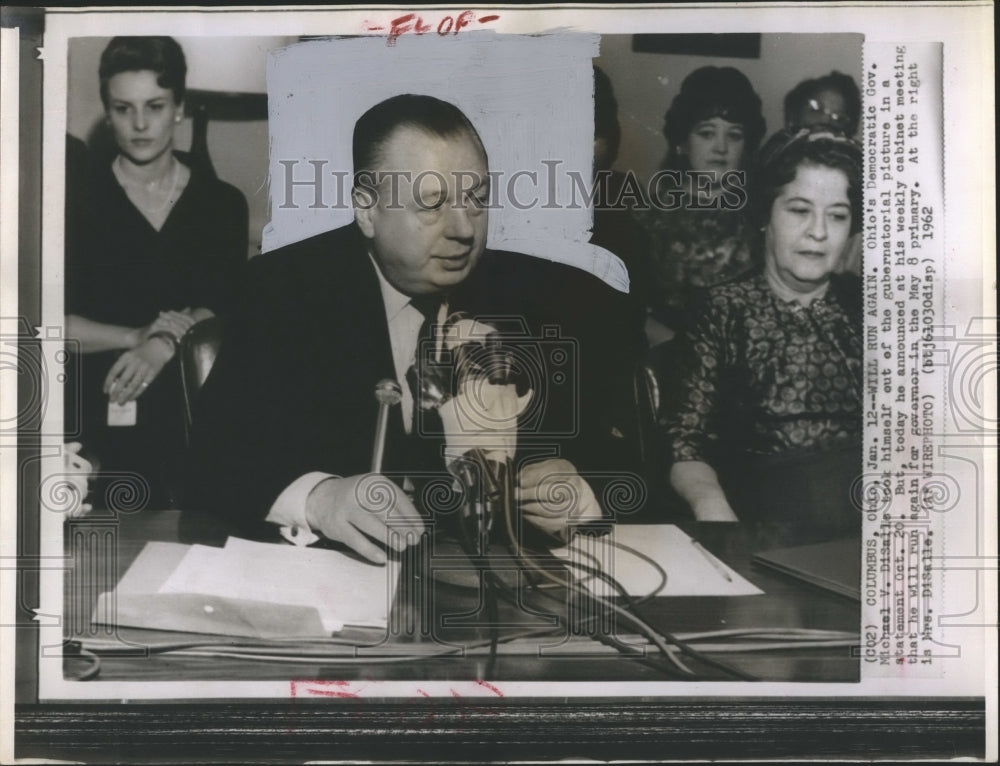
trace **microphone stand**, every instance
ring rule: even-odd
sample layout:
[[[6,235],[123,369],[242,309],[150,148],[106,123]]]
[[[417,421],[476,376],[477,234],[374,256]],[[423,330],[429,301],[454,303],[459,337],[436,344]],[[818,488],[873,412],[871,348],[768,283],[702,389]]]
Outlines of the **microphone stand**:
[[[490,539],[497,530],[503,536],[506,532],[504,525],[496,520],[502,520],[506,501],[514,497],[515,491],[512,464],[509,459],[503,463],[487,458],[482,450],[474,449],[450,463],[449,470],[465,491],[465,502],[459,511],[459,537],[464,549],[471,555],[484,556],[488,554]]]
[[[495,528],[506,529],[502,524],[494,524],[494,520],[503,517],[515,499],[514,474],[510,457],[501,462],[488,459],[483,448],[473,448],[451,462],[447,468],[464,491],[464,502],[458,513],[458,542],[473,568],[482,572],[485,606],[489,626],[490,642],[489,657],[483,673],[484,677],[493,677],[500,635],[499,596],[504,595],[517,605],[517,596],[493,568],[489,550],[491,533]],[[481,377],[491,384],[503,385],[510,381],[512,370],[510,353],[503,348],[498,334],[494,332],[482,342],[473,341],[458,345],[450,359],[450,363],[424,363],[417,381],[419,395],[417,405],[425,409],[438,407],[461,390],[461,384],[473,377]]]
[[[482,572],[484,588],[484,603],[489,629],[489,654],[483,673],[484,679],[494,677],[500,633],[499,600],[502,594],[516,605],[517,599],[494,568],[489,549],[491,533],[495,527],[503,531],[504,526],[494,523],[506,513],[506,505],[514,500],[514,490],[512,464],[508,458],[503,464],[487,459],[482,449],[474,449],[451,463],[449,470],[461,484],[465,492],[466,500],[459,512],[458,524],[459,544],[474,568]]]
[[[390,408],[401,402],[401,388],[395,380],[389,379],[383,379],[378,382],[375,389],[375,397],[379,404],[371,463],[371,473],[376,474],[381,473],[384,453],[389,414]]]

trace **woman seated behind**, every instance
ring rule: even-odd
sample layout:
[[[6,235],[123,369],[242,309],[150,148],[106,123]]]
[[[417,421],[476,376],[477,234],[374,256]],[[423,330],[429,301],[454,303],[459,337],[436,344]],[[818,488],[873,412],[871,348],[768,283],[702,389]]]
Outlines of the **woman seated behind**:
[[[65,393],[67,431],[86,443],[103,467],[95,491],[95,504],[115,506],[115,498],[106,498],[103,483],[116,487],[107,491],[129,509],[169,505],[169,464],[183,447],[183,413],[179,375],[165,375],[182,335],[197,321],[227,310],[247,254],[248,218],[246,200],[237,189],[216,179],[210,171],[188,163],[174,151],[174,130],[183,118],[186,64],[181,46],[170,37],[116,37],[103,52],[99,68],[100,96],[118,150],[114,157],[76,167],[67,182],[66,307],[69,348],[79,352],[79,379],[68,380]]]
[[[747,160],[752,157],[764,135],[765,123],[761,110],[761,100],[746,77],[735,68],[702,67],[686,77],[665,116],[664,133],[670,148],[651,194],[655,195],[649,208],[636,216],[649,237],[652,284],[649,289],[650,322],[646,326],[651,346],[668,339],[684,328],[693,293],[739,276],[751,268],[751,254],[744,235],[743,205],[745,192],[739,171],[743,171]]]
[[[764,146],[751,195],[750,214],[762,235],[763,270],[710,291],[704,312],[689,333],[681,394],[667,426],[672,453],[671,483],[700,521],[769,520],[795,523],[826,531],[857,529],[860,519],[850,500],[851,485],[860,472],[862,351],[861,287],[858,278],[834,273],[850,236],[861,228],[861,150],[852,140],[823,128],[775,134]]]
[[[823,125],[853,138],[857,133],[860,123],[862,103],[859,87],[851,76],[835,71],[820,78],[803,80],[786,94],[783,105],[786,129],[795,130]]]

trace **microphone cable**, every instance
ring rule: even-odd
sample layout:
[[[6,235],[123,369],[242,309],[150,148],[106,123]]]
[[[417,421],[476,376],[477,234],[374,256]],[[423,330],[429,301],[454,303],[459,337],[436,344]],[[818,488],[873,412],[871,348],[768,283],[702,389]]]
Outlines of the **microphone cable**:
[[[356,650],[372,644],[330,636],[313,638],[258,638],[248,639],[213,637],[183,641],[172,641],[140,646],[147,654],[198,654],[298,663],[315,662],[354,664],[393,664],[421,658],[440,658],[488,648],[490,639],[476,639],[460,647],[442,645],[439,651],[412,655],[358,656]],[[859,634],[846,631],[796,628],[747,628],[706,631],[682,634],[685,642],[701,642],[712,639],[735,639],[729,643],[704,643],[699,649],[703,652],[722,653],[767,651],[775,649],[802,649],[858,646]],[[76,638],[66,640],[65,656],[71,658],[81,656],[93,667],[97,666],[99,657],[136,657],[137,644],[124,645],[110,640]],[[501,637],[500,644],[514,646],[526,639],[561,635],[555,628],[528,628]],[[634,644],[624,644],[630,652],[642,651]],[[89,679],[97,673],[92,669],[84,675]],[[572,637],[570,641],[577,642],[585,637]],[[337,647],[343,648],[339,654],[331,651]],[[640,638],[636,633],[625,637]],[[593,639],[586,637],[586,643],[593,643]]]
[[[513,508],[510,499],[506,497],[504,507],[504,519],[508,537],[517,561],[527,568],[531,569],[560,588],[565,588],[582,596],[586,600],[592,600],[606,612],[610,610],[624,617],[631,622],[659,649],[662,654],[682,675],[689,676],[695,675],[687,667],[678,662],[658,632],[644,621],[615,604],[596,597],[584,588],[576,585],[571,578],[571,573],[564,570],[567,578],[564,582],[536,563],[530,554],[526,556],[522,547],[518,541],[514,527]],[[591,568],[591,574],[607,580],[611,586],[629,600],[630,598],[621,585],[612,577],[598,568]],[[620,643],[614,637],[605,635],[604,638]],[[544,595],[554,598],[548,593]]]
[[[685,654],[709,666],[713,667],[741,680],[750,681],[758,681],[757,677],[706,656],[686,643],[665,631],[661,632],[649,625],[637,612],[634,601],[617,580],[603,571],[588,567],[589,573],[599,577],[613,587],[626,602],[628,609],[593,594],[589,590],[571,581],[571,573],[567,571],[566,584],[533,561],[531,556],[525,556],[515,534],[513,512],[509,498],[505,498],[504,515],[507,532],[516,558],[545,578],[580,595],[585,599],[590,599],[606,611],[610,609],[636,626],[660,651],[670,662],[687,674],[691,674],[690,670],[676,661],[666,642],[670,641]]]
[[[637,600],[626,591],[619,581],[599,567],[595,568],[569,559],[563,562],[610,584],[625,601],[627,607],[633,614],[641,619],[645,619],[639,610],[640,604],[648,602],[666,586],[667,578],[666,572],[655,560],[631,546],[612,540],[611,545],[620,550],[626,551],[649,564],[659,572],[662,580],[655,590]],[[734,675],[748,681],[756,681],[760,679],[704,655],[702,651],[695,649],[670,632],[662,631],[664,637],[690,656],[715,668]],[[596,600],[601,600],[599,596],[594,596]]]
[[[514,495],[512,466],[509,460],[504,465],[503,477],[498,477],[483,454],[478,450],[471,450],[466,456],[479,467],[480,474],[486,476],[493,490],[503,487],[496,495],[502,504],[504,517],[508,519],[512,511],[512,500]],[[484,597],[495,609],[498,596],[516,607],[521,608],[520,595],[505,584],[492,568],[492,559],[485,550],[480,559],[484,561],[484,583],[486,587]],[[601,640],[613,646],[622,654],[628,656],[635,654],[642,655],[643,650],[629,646],[613,635],[604,635]],[[460,544],[468,554],[470,549],[476,553],[468,523],[460,528]],[[682,677],[690,677],[695,674],[678,661],[664,644],[664,654]],[[487,667],[491,671],[495,667],[498,632],[491,630],[491,652]],[[569,634],[576,623],[557,614],[553,616],[559,625]],[[489,522],[483,513],[476,520],[476,531],[482,534]],[[591,570],[595,577],[606,576],[596,567]],[[517,559],[522,569],[528,561],[521,555]],[[549,598],[556,598],[533,587],[533,590]],[[561,588],[565,585],[555,577],[554,583]],[[582,624],[592,621],[592,617],[583,619]]]
[[[494,677],[500,639],[499,601],[500,595],[506,595],[506,587],[494,569],[489,554],[489,498],[506,497],[511,490],[509,465],[503,476],[497,476],[480,450],[474,449],[464,455],[459,460],[470,460],[478,468],[479,484],[479,493],[475,492],[476,487],[467,486],[469,500],[477,509],[470,518],[458,517],[458,539],[460,547],[469,559],[471,567],[477,560],[485,563],[481,569],[484,587],[483,594],[489,634],[489,651],[484,671],[484,680]],[[457,471],[465,475],[467,485],[472,485],[476,472],[462,472],[460,466]]]

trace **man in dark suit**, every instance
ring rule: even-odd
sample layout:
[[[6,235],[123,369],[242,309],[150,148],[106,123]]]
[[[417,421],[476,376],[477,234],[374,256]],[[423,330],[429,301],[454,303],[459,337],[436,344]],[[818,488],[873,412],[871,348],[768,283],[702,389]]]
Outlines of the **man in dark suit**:
[[[199,399],[192,444],[188,504],[227,515],[241,534],[260,536],[279,531],[295,543],[309,543],[321,537],[342,542],[373,561],[386,560],[378,541],[405,547],[406,538],[387,535],[386,520],[420,530],[423,520],[396,476],[413,467],[414,400],[404,381],[423,329],[457,311],[517,325],[532,342],[542,370],[533,383],[536,418],[518,431],[518,493],[523,520],[559,540],[572,522],[601,518],[594,490],[609,472],[622,468],[625,432],[613,421],[611,401],[624,393],[630,374],[622,296],[582,270],[519,254],[485,250],[490,187],[486,153],[475,129],[457,107],[427,96],[401,95],[376,105],[359,119],[354,131],[354,223],[252,259],[241,306]],[[372,391],[378,381],[388,378],[401,381],[402,403],[390,412],[383,465],[394,484],[370,473],[378,405]],[[546,497],[564,486],[576,501],[554,512]]]

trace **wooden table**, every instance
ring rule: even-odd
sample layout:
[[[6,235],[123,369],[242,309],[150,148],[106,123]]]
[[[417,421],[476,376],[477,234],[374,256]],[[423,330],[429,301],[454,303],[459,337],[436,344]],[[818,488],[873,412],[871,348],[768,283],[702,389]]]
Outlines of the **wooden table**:
[[[685,531],[763,591],[765,595],[738,597],[657,597],[641,607],[645,619],[660,630],[675,634],[733,628],[801,628],[858,631],[859,603],[751,565],[751,556],[756,550],[796,542],[784,532],[731,524],[685,524]],[[91,625],[89,618],[98,594],[112,587],[148,541],[193,542],[199,537],[216,544],[222,539],[218,532],[176,511],[144,512],[103,519],[95,518],[66,522],[67,549],[75,564],[67,579],[67,633],[74,637],[107,637],[109,628]],[[486,656],[480,655],[427,657],[403,661],[344,664],[327,662],[278,663],[229,658],[209,658],[156,654],[147,656],[102,658],[100,680],[258,680],[327,679],[470,680],[484,677]],[[560,643],[552,637],[517,642],[502,648],[490,677],[501,681],[640,681],[673,680],[660,669],[625,657],[595,642],[576,640],[563,644],[563,650],[538,651],[538,646]],[[840,648],[783,649],[713,656],[760,679],[770,681],[849,682],[859,680],[859,661],[855,650]],[[473,614],[465,628],[435,633],[459,643],[486,636],[479,593],[435,580],[434,594],[435,620],[440,610]],[[119,628],[110,634],[139,645],[197,637],[193,634]],[[397,634],[389,641],[396,654],[408,645],[426,651],[427,637]],[[420,597],[421,588],[405,587],[401,580],[394,613],[413,608],[412,599]],[[501,622],[540,622],[539,618],[505,605],[501,613]],[[725,680],[726,674],[699,666],[710,677]],[[69,661],[66,672],[73,673],[80,662]],[[633,628],[621,626],[618,633],[634,633]],[[378,636],[368,636],[368,642],[378,643]]]

